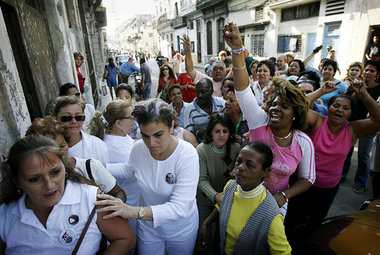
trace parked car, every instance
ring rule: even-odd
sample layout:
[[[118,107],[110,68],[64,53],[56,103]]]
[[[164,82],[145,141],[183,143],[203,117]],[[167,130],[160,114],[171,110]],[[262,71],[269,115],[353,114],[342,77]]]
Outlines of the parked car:
[[[368,205],[365,209],[355,213],[344,216],[339,216],[327,219],[321,227],[317,229],[307,241],[307,248],[308,254],[322,254],[326,255],[335,254],[339,255],[376,254],[380,254],[380,200],[375,200]]]
[[[115,62],[118,68],[120,68],[120,67],[123,63],[127,62],[130,56],[128,55],[117,55],[115,58]]]

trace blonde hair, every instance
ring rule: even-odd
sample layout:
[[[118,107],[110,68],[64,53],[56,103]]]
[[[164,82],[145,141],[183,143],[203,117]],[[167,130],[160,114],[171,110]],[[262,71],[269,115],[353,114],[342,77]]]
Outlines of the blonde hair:
[[[98,137],[103,140],[104,136],[104,133],[109,133],[113,127],[116,121],[125,118],[128,110],[131,105],[129,101],[124,100],[120,99],[115,99],[117,100],[112,101],[108,104],[103,112],[97,111],[91,121],[88,127],[88,130],[90,134]]]
[[[360,62],[354,62],[350,64],[347,70],[347,72],[346,77],[342,80],[344,81],[348,79],[349,77],[349,72],[352,67],[357,66],[359,67],[360,71],[359,76],[358,74],[358,78],[361,78],[362,76],[363,71],[364,69],[364,65]]]

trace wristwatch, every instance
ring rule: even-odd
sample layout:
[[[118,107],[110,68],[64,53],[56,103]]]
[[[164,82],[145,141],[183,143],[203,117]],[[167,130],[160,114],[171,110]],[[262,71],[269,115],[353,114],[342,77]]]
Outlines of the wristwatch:
[[[143,207],[140,207],[139,211],[138,212],[138,218],[136,219],[140,219],[139,220],[143,218],[145,215],[145,211]]]

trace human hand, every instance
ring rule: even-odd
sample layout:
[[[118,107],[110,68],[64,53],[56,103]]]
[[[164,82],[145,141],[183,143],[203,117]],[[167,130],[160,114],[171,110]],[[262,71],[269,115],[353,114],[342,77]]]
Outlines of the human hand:
[[[198,238],[198,247],[200,251],[201,251],[205,250],[207,245],[206,241],[207,229],[207,225],[203,223],[200,227],[199,229]]]
[[[183,35],[183,38],[180,38],[181,43],[184,47],[184,49],[187,54],[188,51],[189,53],[191,49],[191,45],[189,37],[187,35]]]
[[[250,136],[249,132],[247,132],[243,134],[243,137],[245,141],[249,141],[250,140]]]
[[[277,193],[272,196],[275,198],[275,199],[277,203],[280,208],[286,203],[286,200],[284,196],[280,193]]]
[[[336,86],[341,83],[340,81],[336,83],[331,81],[327,81],[325,82],[324,82],[322,87],[321,88],[324,93],[325,94],[330,93],[334,91],[339,89],[340,88]]]
[[[224,26],[223,31],[222,29],[223,35],[223,36],[227,44],[234,50],[241,49],[243,46],[243,44],[238,27],[233,23],[231,22]]]
[[[360,94],[366,92],[366,86],[363,81],[359,80],[354,80],[356,81],[353,81],[351,85],[353,89],[356,92],[354,93]]]
[[[217,193],[214,197],[215,202],[220,206],[223,198],[223,193],[221,192],[219,193]]]
[[[314,49],[313,50],[314,55],[315,54],[319,52],[323,47],[321,44],[320,46],[319,46]]]
[[[236,143],[237,142],[241,145],[243,141],[242,142],[242,137],[239,135],[235,135],[236,139]]]
[[[104,194],[98,194],[97,197],[99,200],[94,203],[96,207],[97,206],[101,208],[97,209],[96,210],[97,213],[108,213],[107,215],[103,216],[103,219],[108,219],[114,217],[119,216],[125,219],[132,218],[133,218],[133,216],[131,212],[131,206],[128,205],[122,202],[121,200],[110,195]]]

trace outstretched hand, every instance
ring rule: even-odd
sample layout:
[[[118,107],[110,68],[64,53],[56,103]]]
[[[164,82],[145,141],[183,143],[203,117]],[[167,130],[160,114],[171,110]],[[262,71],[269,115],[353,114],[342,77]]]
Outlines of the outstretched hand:
[[[121,201],[121,200],[110,195],[104,194],[98,194],[97,197],[99,200],[95,202],[95,206],[99,206],[100,208],[95,210],[98,213],[109,213],[102,218],[104,219],[108,219],[114,217],[119,216],[125,219],[130,218],[131,218],[131,215],[129,215],[129,206]]]
[[[356,81],[353,81],[351,85],[353,89],[356,92],[354,93],[360,94],[366,91],[366,86],[363,81],[359,80],[354,80]]]
[[[241,38],[239,29],[238,29],[237,25],[231,22],[224,26],[223,31],[222,29],[223,35],[223,36],[227,44],[234,50],[240,49],[243,47],[243,43]]]
[[[324,82],[322,87],[321,88],[324,93],[325,94],[330,93],[339,89],[340,88],[336,86],[341,83],[341,81],[334,83],[336,82],[329,81],[325,81],[327,82]]]
[[[190,38],[186,35],[183,35],[183,38],[180,38],[181,43],[184,47],[185,52],[190,52],[191,48]]]

